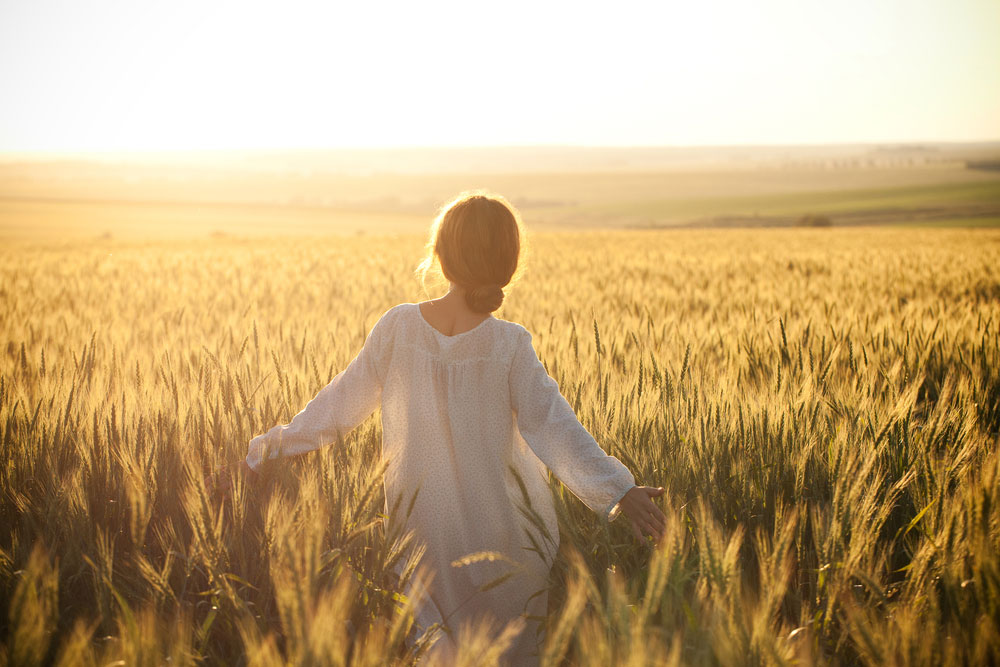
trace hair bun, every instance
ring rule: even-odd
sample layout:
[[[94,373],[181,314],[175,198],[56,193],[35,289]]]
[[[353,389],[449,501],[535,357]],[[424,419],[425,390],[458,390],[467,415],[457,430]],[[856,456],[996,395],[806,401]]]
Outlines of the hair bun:
[[[490,313],[496,310],[502,305],[504,298],[504,294],[502,288],[498,285],[494,284],[477,287],[466,291],[466,302],[473,311],[483,313]]]

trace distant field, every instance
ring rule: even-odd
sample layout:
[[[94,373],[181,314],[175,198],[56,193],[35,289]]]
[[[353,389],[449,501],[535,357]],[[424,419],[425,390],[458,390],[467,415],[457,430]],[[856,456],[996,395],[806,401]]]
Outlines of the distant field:
[[[992,180],[829,191],[814,191],[766,194],[755,196],[725,196],[676,199],[629,203],[609,210],[609,215],[672,223],[687,222],[710,224],[728,216],[757,216],[761,218],[760,224],[791,224],[799,217],[809,213],[828,215],[835,224],[869,224],[943,220],[986,220],[1000,216],[1000,178]]]
[[[979,218],[956,218],[948,219],[916,220],[900,223],[902,226],[943,228],[948,227],[973,228],[985,228],[1000,227],[1000,216],[988,216]]]
[[[310,235],[336,233],[383,233],[412,232],[420,226],[426,226],[430,218],[401,212],[371,210],[251,204],[161,202],[93,201],[0,200],[0,238],[48,240],[63,238],[188,238],[210,236]]]
[[[74,161],[0,161],[0,238],[185,238],[211,236],[260,236],[422,232],[441,204],[464,189],[484,188],[503,193],[520,208],[529,224],[541,228],[581,229],[692,226],[788,226],[808,214],[827,216],[836,225],[927,224],[986,226],[1000,216],[1000,171],[967,168],[962,160],[878,162],[873,159],[802,162],[723,162],[667,164],[641,162],[641,168],[616,168],[606,161],[575,167],[540,159],[540,166],[559,166],[563,171],[539,171],[515,162],[475,163],[481,167],[506,168],[510,171],[465,171],[450,163],[437,166],[453,171],[431,172],[351,171],[307,155],[273,162],[182,164],[152,164]]]

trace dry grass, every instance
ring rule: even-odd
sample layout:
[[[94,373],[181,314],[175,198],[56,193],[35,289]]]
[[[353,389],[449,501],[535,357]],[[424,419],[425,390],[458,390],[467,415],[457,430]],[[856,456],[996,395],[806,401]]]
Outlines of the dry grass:
[[[623,522],[604,525],[554,482],[564,547],[554,570],[543,664],[983,664],[1000,660],[1000,473],[997,450],[1000,421],[1000,233],[988,230],[771,230],[553,234],[536,237],[529,271],[501,314],[533,329],[540,355],[587,427],[644,482],[667,487],[668,536],[656,550],[634,542]],[[382,515],[378,421],[371,419],[340,445],[274,467],[260,487],[239,483],[231,499],[211,500],[202,485],[202,470],[240,457],[250,437],[290,417],[357,352],[370,325],[392,304],[421,298],[410,270],[419,258],[422,237],[65,245],[7,247],[0,252],[0,447],[0,503],[1,664],[125,664],[410,664],[434,637],[408,649],[413,614],[391,571],[407,553],[407,537],[388,531]],[[470,635],[464,657],[470,665],[488,661],[504,640],[483,632]]]

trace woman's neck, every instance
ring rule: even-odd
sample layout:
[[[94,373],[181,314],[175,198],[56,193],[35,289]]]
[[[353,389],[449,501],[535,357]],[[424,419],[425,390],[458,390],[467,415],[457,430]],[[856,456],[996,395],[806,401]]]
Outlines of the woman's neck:
[[[447,336],[456,335],[472,329],[488,318],[490,314],[478,313],[471,310],[466,302],[464,289],[453,284],[447,294],[439,298],[423,302],[419,306],[424,319],[436,329]]]

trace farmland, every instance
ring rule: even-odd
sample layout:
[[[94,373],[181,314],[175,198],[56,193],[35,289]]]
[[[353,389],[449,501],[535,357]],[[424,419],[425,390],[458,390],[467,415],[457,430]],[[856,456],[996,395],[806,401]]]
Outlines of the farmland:
[[[526,272],[497,315],[531,329],[539,355],[597,441],[632,467],[641,483],[664,486],[668,536],[657,546],[635,542],[623,520],[605,525],[553,479],[563,546],[553,572],[542,664],[983,664],[1000,659],[1000,273],[1000,232],[992,229],[922,228],[546,230],[533,231]],[[248,438],[288,419],[356,353],[372,323],[392,304],[426,298],[413,275],[425,239],[419,233],[302,236],[207,235],[219,221],[202,223],[196,238],[136,239],[87,233],[74,243],[49,234],[13,241],[0,249],[0,439],[4,464],[0,478],[0,587],[4,599],[1,661],[11,664],[311,664],[412,664],[433,636],[409,648],[412,612],[391,567],[405,556],[405,538],[386,529],[378,466],[380,427],[374,416],[340,444],[273,467],[257,485],[238,479],[230,497],[208,495],[202,473],[243,456]],[[997,187],[988,177],[957,172],[960,183],[927,192],[910,183],[913,198],[963,188],[964,204]],[[466,664],[487,664],[502,644],[483,631],[466,637]]]
[[[995,226],[1000,218],[1000,170],[975,167],[1000,152],[995,144],[980,147],[890,150],[869,147],[806,149],[502,149],[332,153],[225,154],[209,156],[137,156],[99,159],[0,158],[0,240],[190,238],[212,236],[247,237],[422,233],[439,205],[462,190],[484,187],[502,193],[524,211],[536,229],[568,230],[793,226],[807,215],[825,216],[836,226],[955,224],[961,226]]]

